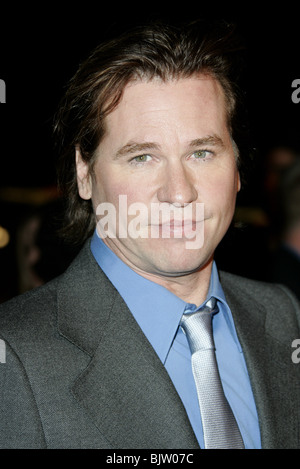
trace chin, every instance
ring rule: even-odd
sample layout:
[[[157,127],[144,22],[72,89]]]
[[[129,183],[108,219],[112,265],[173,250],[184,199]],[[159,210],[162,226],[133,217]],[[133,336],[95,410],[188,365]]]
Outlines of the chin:
[[[153,240],[150,244],[148,238],[139,243],[138,250],[136,245],[122,252],[125,253],[127,250],[127,255],[122,256],[123,260],[134,268],[135,267],[141,272],[146,272],[151,275],[176,277],[190,274],[200,270],[208,264],[212,257],[210,250],[207,246],[197,249],[187,249],[185,245],[186,240],[165,240]]]
[[[194,255],[195,253],[187,255],[183,253],[178,253],[168,258],[165,256],[153,262],[156,267],[156,271],[162,275],[169,276],[181,276],[190,274],[200,270],[207,264],[207,261]]]

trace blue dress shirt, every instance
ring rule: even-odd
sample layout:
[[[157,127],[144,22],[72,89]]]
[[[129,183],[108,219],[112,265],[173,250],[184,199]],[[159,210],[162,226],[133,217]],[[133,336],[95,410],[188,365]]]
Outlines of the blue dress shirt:
[[[201,448],[204,448],[203,432],[195,384],[191,366],[191,354],[187,340],[180,326],[182,314],[195,311],[203,305],[198,306],[187,303],[162,286],[147,279],[136,273],[111,251],[95,231],[91,241],[91,249],[94,256],[99,265],[123,298],[134,317],[165,367],[182,401],[195,434]],[[260,434],[257,413],[244,357],[236,332],[231,312],[227,304],[219,279],[217,269],[214,262],[212,270],[209,290],[206,301],[213,297],[217,299],[219,311],[214,317],[213,327],[217,361],[225,394],[233,411],[242,435],[246,449],[254,449],[261,448]]]

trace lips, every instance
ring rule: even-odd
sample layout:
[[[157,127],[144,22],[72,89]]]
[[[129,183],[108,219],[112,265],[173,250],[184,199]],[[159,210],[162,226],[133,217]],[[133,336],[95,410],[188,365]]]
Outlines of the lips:
[[[189,228],[192,226],[196,226],[196,224],[197,222],[193,220],[171,220],[171,221],[163,223],[162,222],[159,226],[163,227],[161,228],[178,229],[182,229],[186,227]]]
[[[158,230],[159,236],[166,238],[169,237],[183,238],[192,233],[196,232],[198,222],[191,220],[170,220],[172,221],[165,222],[158,225],[154,225],[154,229]]]

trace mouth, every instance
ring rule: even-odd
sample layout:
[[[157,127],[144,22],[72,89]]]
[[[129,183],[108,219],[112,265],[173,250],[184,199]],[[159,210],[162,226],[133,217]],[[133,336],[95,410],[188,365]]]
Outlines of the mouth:
[[[184,238],[188,237],[190,238],[193,233],[195,236],[199,223],[200,225],[201,221],[189,220],[175,220],[176,219],[155,225],[151,225],[151,229],[153,228],[154,232],[160,237],[167,238]]]

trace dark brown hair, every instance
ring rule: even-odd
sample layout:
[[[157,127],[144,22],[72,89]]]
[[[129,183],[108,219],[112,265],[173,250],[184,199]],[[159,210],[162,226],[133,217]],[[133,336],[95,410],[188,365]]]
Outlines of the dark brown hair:
[[[54,127],[60,154],[58,170],[58,182],[66,197],[67,204],[65,225],[62,230],[66,239],[81,243],[93,233],[96,221],[93,213],[91,201],[80,199],[77,188],[75,158],[75,146],[80,149],[82,157],[89,165],[92,172],[95,152],[105,132],[104,121],[105,116],[114,109],[120,100],[125,87],[131,80],[142,79],[150,80],[156,76],[164,81],[199,74],[209,74],[218,80],[224,90],[229,130],[233,134],[233,123],[235,119],[238,90],[232,78],[236,73],[234,56],[240,49],[239,39],[235,35],[234,27],[224,22],[213,25],[205,21],[197,21],[192,24],[177,27],[159,23],[137,28],[113,40],[100,44],[80,67],[70,82],[57,114]]]

